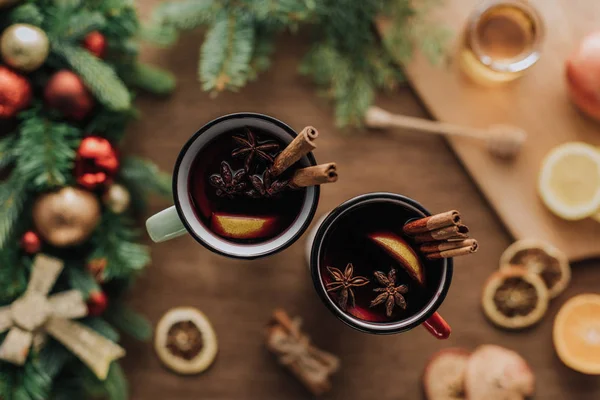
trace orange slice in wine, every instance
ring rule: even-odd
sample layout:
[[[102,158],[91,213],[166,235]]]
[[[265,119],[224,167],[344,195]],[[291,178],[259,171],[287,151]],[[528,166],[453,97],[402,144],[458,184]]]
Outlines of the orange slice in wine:
[[[236,239],[259,239],[272,236],[276,233],[279,228],[279,219],[274,216],[260,216],[238,215],[214,212],[211,218],[211,229],[217,234],[224,237]]]
[[[569,367],[584,374],[595,375],[600,375],[600,294],[583,294],[574,297],[567,301],[562,307],[555,318],[553,332],[554,345],[559,358]]]
[[[400,266],[414,279],[421,285],[425,285],[425,277],[423,265],[416,253],[406,241],[396,234],[389,232],[378,232],[367,235],[370,239],[397,261]]]

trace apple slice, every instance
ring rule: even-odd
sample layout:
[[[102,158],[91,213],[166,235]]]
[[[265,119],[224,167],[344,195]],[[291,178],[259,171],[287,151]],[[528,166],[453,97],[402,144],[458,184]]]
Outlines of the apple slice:
[[[424,286],[425,280],[424,268],[417,254],[407,242],[399,236],[390,232],[376,232],[368,235],[369,239],[370,239],[397,261],[400,266],[414,279],[421,285]]]
[[[217,234],[224,237],[236,239],[259,239],[272,236],[276,233],[279,228],[279,221],[278,217],[272,216],[257,216],[241,215],[213,212],[210,225],[212,230]]]

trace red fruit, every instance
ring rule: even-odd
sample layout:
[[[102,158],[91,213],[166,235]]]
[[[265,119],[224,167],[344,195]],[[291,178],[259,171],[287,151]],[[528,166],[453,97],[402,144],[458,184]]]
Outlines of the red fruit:
[[[37,253],[41,248],[41,241],[39,235],[33,231],[28,231],[24,233],[21,239],[21,246],[27,254],[32,254]]]
[[[416,253],[408,243],[403,239],[401,237],[390,232],[377,232],[367,235],[371,240],[390,255],[405,271],[421,285],[425,285],[425,277],[423,265]]]
[[[109,141],[103,138],[95,136],[90,136],[83,139],[77,151],[74,174],[78,183],[82,186],[90,190],[102,185],[109,183],[117,172],[119,167],[119,161],[116,150]]]
[[[426,400],[456,400],[464,398],[464,382],[466,366],[470,355],[468,351],[460,348],[448,348],[435,353],[430,359],[424,370],[423,378],[423,384]]]
[[[387,322],[387,320],[383,314],[374,312],[372,309],[363,308],[359,306],[348,308],[347,312],[355,317],[365,321],[372,322]]]
[[[566,63],[566,75],[570,97],[575,104],[585,113],[594,118],[600,120],[600,30],[586,36],[581,43],[578,48],[569,58]]]
[[[28,107],[31,101],[32,92],[30,82],[24,77],[3,66],[0,66],[0,119],[7,119],[13,117],[20,111]]]
[[[97,31],[94,31],[89,33],[84,37],[83,42],[83,47],[99,58],[103,58],[105,54],[107,48],[107,44],[106,39],[104,35]]]
[[[44,98],[49,107],[57,109],[66,117],[76,120],[82,120],[87,116],[94,106],[94,99],[83,83],[79,76],[68,70],[61,70],[54,74],[47,83],[44,92]]]
[[[258,239],[273,236],[279,228],[279,218],[272,216],[259,216],[237,215],[214,212],[211,218],[211,229],[217,234],[224,237],[238,239]]]
[[[103,314],[106,309],[108,305],[108,299],[104,292],[100,291],[97,291],[90,293],[87,303],[88,309],[88,316],[99,316]]]

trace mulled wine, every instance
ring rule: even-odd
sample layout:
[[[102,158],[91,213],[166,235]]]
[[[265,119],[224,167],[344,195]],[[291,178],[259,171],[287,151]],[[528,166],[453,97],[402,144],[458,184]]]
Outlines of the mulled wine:
[[[299,216],[306,196],[306,188],[291,188],[288,183],[296,170],[307,166],[298,161],[279,175],[274,176],[269,172],[275,159],[292,139],[288,134],[280,130],[269,130],[264,127],[252,126],[240,123],[221,133],[203,147],[194,160],[189,175],[189,194],[197,219],[214,234],[231,242],[241,244],[253,244],[265,242],[277,237],[287,230]]]
[[[396,201],[377,201],[360,204],[340,214],[322,239],[319,261],[319,275],[327,295],[338,308],[356,318],[373,323],[392,323],[407,319],[423,310],[438,293],[446,270],[444,260],[427,260],[417,252],[418,247],[410,237],[404,235],[402,231],[404,224],[410,220],[422,217],[416,210]]]

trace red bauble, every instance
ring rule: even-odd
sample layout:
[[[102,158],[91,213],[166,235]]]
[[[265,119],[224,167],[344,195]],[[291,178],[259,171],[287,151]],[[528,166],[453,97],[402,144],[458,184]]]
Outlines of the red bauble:
[[[105,293],[101,291],[95,291],[89,294],[87,303],[88,311],[88,316],[99,316],[103,314],[106,309],[108,305],[108,299]]]
[[[82,120],[87,116],[94,106],[94,99],[83,83],[79,76],[68,70],[62,70],[55,73],[48,82],[44,91],[44,97],[49,107],[57,109],[65,116],[76,120]]]
[[[6,119],[14,116],[23,109],[30,105],[32,94],[31,85],[27,79],[21,75],[14,72],[4,66],[0,66],[0,119]]]
[[[77,151],[74,174],[79,185],[87,189],[91,190],[111,182],[119,167],[119,161],[116,150],[109,141],[103,138],[95,136],[90,136],[83,139]]]
[[[33,254],[39,252],[41,248],[41,240],[37,233],[32,231],[28,231],[23,234],[21,241],[21,246],[25,252],[29,254]]]
[[[107,48],[107,44],[106,39],[101,33],[97,31],[93,31],[86,35],[83,40],[83,47],[99,58],[103,58]]]

